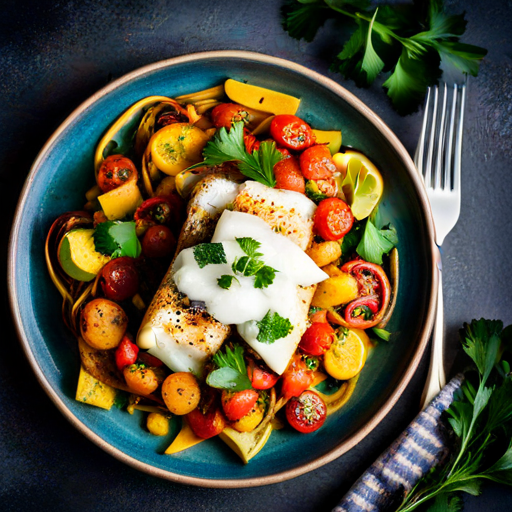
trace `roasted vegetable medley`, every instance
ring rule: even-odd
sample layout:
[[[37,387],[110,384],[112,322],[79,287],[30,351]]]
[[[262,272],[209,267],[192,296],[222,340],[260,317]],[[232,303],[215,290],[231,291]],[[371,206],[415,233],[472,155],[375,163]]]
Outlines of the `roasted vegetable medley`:
[[[146,411],[148,432],[158,436],[169,436],[169,421],[181,421],[181,430],[164,453],[173,454],[217,435],[246,463],[262,449],[274,429],[292,428],[302,433],[313,433],[349,400],[375,341],[390,335],[384,328],[392,312],[398,288],[397,235],[393,227],[380,225],[377,207],[385,188],[379,169],[361,152],[342,146],[341,130],[317,131],[296,114],[301,100],[285,94],[229,79],[220,86],[175,98],[156,96],[141,99],[112,124],[98,144],[92,169],[96,183],[87,191],[84,210],[61,214],[50,228],[46,243],[46,258],[50,276],[63,298],[63,320],[78,340],[81,361],[76,400],[106,409],[123,402],[128,412]]]

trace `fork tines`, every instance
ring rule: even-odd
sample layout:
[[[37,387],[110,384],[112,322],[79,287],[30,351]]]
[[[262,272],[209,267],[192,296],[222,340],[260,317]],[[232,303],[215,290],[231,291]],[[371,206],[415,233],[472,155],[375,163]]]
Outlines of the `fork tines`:
[[[417,168],[422,175],[427,188],[437,189],[458,190],[460,186],[460,164],[462,144],[462,134],[466,84],[449,86],[445,83],[441,87],[435,86],[429,87],[425,104],[425,110],[419,142],[414,159]]]

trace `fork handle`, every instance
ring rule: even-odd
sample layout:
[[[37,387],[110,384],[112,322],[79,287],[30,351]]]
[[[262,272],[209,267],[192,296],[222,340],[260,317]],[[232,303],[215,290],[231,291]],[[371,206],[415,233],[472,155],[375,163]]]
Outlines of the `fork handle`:
[[[443,301],[442,278],[442,265],[440,249],[438,247],[437,256],[438,280],[438,285],[436,313],[431,345],[431,356],[429,370],[427,378],[421,399],[421,409],[424,409],[446,384],[446,380],[444,368],[444,316]]]

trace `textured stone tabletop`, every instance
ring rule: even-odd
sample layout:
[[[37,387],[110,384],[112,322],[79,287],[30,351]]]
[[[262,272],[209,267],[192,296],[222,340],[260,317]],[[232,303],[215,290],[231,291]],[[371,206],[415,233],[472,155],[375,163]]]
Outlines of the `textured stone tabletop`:
[[[402,118],[391,109],[379,82],[365,90],[329,71],[329,63],[341,46],[335,40],[337,28],[329,23],[311,44],[291,39],[280,27],[280,0],[120,1],[69,0],[29,2],[22,0],[2,0],[0,7],[0,147],[2,258],[5,269],[8,236],[20,190],[36,155],[50,135],[77,106],[110,81],[143,65],[175,56],[206,50],[239,49],[261,52],[294,61],[326,75],[350,90],[383,118],[412,154],[419,134],[422,112]],[[426,375],[427,355],[398,404],[368,437],[341,458],[299,478],[266,487],[232,490],[195,488],[179,485],[143,474],[111,457],[72,428],[41,389],[23,353],[10,318],[6,284],[2,280],[2,346],[0,354],[0,504],[3,512],[45,511],[64,512],[225,511],[328,512],[361,473],[403,429],[418,411],[418,398]],[[457,331],[464,322],[480,317],[502,319],[506,325],[512,323],[511,263],[512,243],[512,5],[511,0],[446,0],[449,10],[457,13],[466,10],[468,23],[466,41],[489,49],[478,77],[469,80],[462,166],[462,205],[460,221],[444,243],[444,284],[448,366],[459,357]],[[512,489],[488,484],[480,498],[465,498],[466,511],[511,511]]]

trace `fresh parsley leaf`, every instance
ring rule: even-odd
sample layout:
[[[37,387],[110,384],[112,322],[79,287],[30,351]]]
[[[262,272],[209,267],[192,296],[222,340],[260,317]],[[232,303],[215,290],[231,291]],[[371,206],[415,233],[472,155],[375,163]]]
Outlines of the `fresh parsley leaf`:
[[[510,440],[512,433],[510,429],[512,421],[512,381],[508,372],[500,372],[500,368],[511,368],[508,364],[502,366],[500,346],[505,337],[502,322],[480,319],[464,325],[461,331],[461,339],[465,352],[471,357],[477,370],[478,386],[474,386],[472,382],[474,371],[468,374],[460,389],[455,393],[454,400],[447,411],[448,421],[458,439],[451,457],[446,466],[437,468],[421,480],[405,498],[398,510],[404,512],[412,512],[419,504],[435,498],[435,502],[428,510],[436,511],[452,509],[450,493],[462,491],[476,496],[480,494],[482,484],[486,479],[512,486],[512,444]],[[492,381],[492,386],[485,385],[488,380]],[[459,509],[456,502],[452,510]]]
[[[365,50],[361,64],[361,68],[366,74],[366,83],[370,86],[384,67],[384,62],[375,51],[372,42],[372,36],[375,19],[378,10],[377,8],[368,27],[367,32]]]
[[[413,112],[423,100],[427,87],[436,83],[441,75],[441,68],[453,77],[453,72],[477,75],[481,60],[488,53],[485,49],[460,42],[467,25],[463,15],[450,15],[445,12],[442,0],[428,0],[420,5],[380,5],[375,9],[366,0],[324,0],[290,0],[282,9],[284,29],[293,37],[311,42],[327,18],[343,19],[355,25],[349,40],[339,42],[342,49],[330,68],[357,82],[357,86],[369,86],[381,72],[392,72],[384,84],[396,110],[403,115]]]
[[[318,30],[333,13],[327,9],[325,4],[322,0],[318,0],[311,2],[299,2],[292,0],[285,3],[281,9],[283,18],[282,23],[284,29],[288,32],[291,37],[298,39],[304,39],[309,42],[313,40]]]
[[[231,275],[222,275],[221,277],[217,279],[218,286],[224,289],[229,289],[232,284],[233,280],[238,281],[235,276]]]
[[[427,510],[427,512],[460,512],[463,508],[463,500],[458,494],[454,493],[443,493],[438,495],[431,506]]]
[[[261,243],[254,239],[249,237],[243,237],[241,238],[235,238],[240,247],[245,254],[252,258],[258,258],[264,255],[256,251],[261,245]]]
[[[271,344],[277,340],[285,337],[294,329],[289,319],[281,317],[277,312],[273,313],[269,310],[261,321],[257,322],[257,326],[259,327],[259,332],[257,336],[257,340],[262,343]]]
[[[473,320],[470,325],[464,323],[464,327],[460,332],[461,341],[464,350],[473,361],[481,374],[485,383],[496,361],[500,343],[500,336],[503,326],[502,321],[493,321],[481,319],[479,320]]]
[[[361,239],[357,247],[356,251],[364,260],[381,265],[383,263],[382,256],[390,252],[397,243],[396,232],[393,228],[385,228],[380,230],[376,228],[371,219],[367,219],[365,229]]]
[[[109,231],[110,227],[114,224],[114,221],[109,221],[98,224],[95,230],[93,235],[95,248],[96,251],[101,253],[101,254],[110,256],[118,249],[118,245],[110,234]]]
[[[134,258],[138,258],[141,253],[141,246],[136,233],[135,222],[108,221],[98,224],[93,235],[94,239],[95,249],[102,254],[111,256],[112,258],[116,258],[126,256]]]
[[[228,132],[224,126],[217,131],[213,140],[209,141],[203,151],[204,162],[201,165],[213,166],[232,161],[237,162],[240,172],[246,176],[267,186],[273,188],[276,183],[273,168],[275,164],[284,157],[276,148],[275,142],[262,142],[259,149],[255,151],[251,154],[247,152],[244,142],[243,122],[234,122]]]
[[[276,270],[269,266],[265,265],[256,272],[255,277],[254,287],[259,289],[268,287],[272,284],[275,278],[275,274]]]
[[[240,247],[247,255],[235,259],[232,265],[233,272],[248,277],[255,276],[254,288],[265,288],[272,284],[275,278],[276,269],[266,265],[260,258],[263,254],[257,251],[261,245],[261,243],[252,238],[247,237],[235,238]]]
[[[206,380],[207,384],[212,387],[220,389],[227,389],[235,391],[240,391],[251,388],[252,386],[247,374],[247,370],[243,356],[244,352],[240,345],[235,345],[233,350],[227,345],[225,352],[219,351],[213,356],[213,362],[217,365],[218,369],[210,372]]]
[[[194,257],[199,267],[202,268],[209,264],[218,264],[227,263],[226,255],[223,247],[222,243],[203,243],[196,245],[193,249]]]
[[[388,331],[387,330],[375,327],[371,329],[373,330],[373,331],[377,336],[385,341],[389,341],[391,336],[391,333]]]

